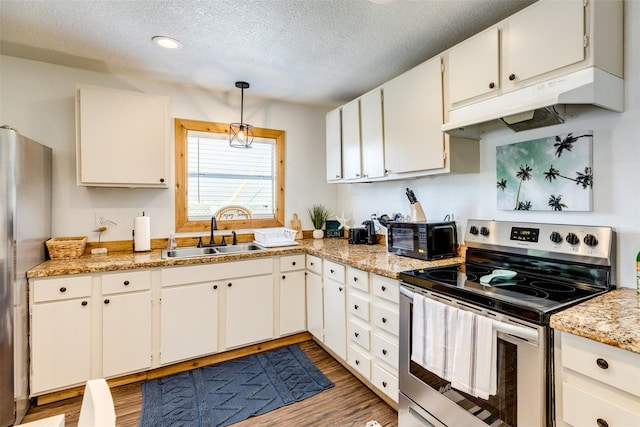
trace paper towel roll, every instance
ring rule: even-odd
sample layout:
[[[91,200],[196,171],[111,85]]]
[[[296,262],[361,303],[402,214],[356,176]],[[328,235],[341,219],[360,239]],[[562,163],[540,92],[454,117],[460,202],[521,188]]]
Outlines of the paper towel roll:
[[[138,252],[141,251],[147,251],[151,250],[150,239],[150,217],[144,216],[134,218],[134,251]]]

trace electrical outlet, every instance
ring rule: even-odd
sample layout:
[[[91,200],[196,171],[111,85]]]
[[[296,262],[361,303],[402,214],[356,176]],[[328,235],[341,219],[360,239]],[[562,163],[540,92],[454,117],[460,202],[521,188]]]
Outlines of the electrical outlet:
[[[95,214],[95,226],[96,228],[103,227],[107,227],[109,224],[109,215],[105,212],[98,212],[96,213]]]

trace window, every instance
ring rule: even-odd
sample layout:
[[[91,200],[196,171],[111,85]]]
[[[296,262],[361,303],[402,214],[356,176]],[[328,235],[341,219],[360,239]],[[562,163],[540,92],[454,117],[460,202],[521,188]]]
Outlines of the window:
[[[216,216],[219,229],[238,229],[282,226],[284,222],[284,131],[259,128],[254,128],[255,139],[250,149],[230,148],[228,142],[228,124],[175,119],[176,207],[176,232],[204,231],[209,229],[211,216]]]

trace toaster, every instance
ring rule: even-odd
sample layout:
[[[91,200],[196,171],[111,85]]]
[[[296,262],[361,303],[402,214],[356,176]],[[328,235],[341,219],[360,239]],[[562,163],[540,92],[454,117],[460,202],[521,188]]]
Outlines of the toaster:
[[[369,234],[365,228],[353,228],[349,230],[349,238],[348,240],[349,244],[367,244],[368,240]]]

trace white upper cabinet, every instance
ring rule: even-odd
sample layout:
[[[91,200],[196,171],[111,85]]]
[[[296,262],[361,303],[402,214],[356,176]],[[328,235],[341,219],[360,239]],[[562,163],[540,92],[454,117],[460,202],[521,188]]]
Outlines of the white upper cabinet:
[[[500,88],[500,74],[499,59],[500,34],[497,27],[482,33],[452,48],[448,54],[448,81],[449,103],[454,104],[463,100],[469,99],[495,91]]]
[[[345,179],[358,179],[362,177],[360,118],[360,100],[357,99],[346,104],[342,107],[342,160]]]
[[[77,184],[86,186],[167,188],[169,181],[168,153],[169,141],[169,98],[160,96],[88,86],[78,86],[76,104],[77,149]]]
[[[326,155],[327,177],[327,181],[338,181],[343,178],[342,165],[342,140],[341,117],[341,109],[338,108],[331,111],[326,114]]]
[[[361,133],[361,140],[362,144],[361,148],[362,168],[363,178],[377,178],[385,176],[384,153],[383,116],[382,89],[376,89],[363,95],[360,99]]]
[[[444,145],[444,136],[440,129],[443,121],[442,68],[440,57],[434,57],[384,84],[384,106],[385,162],[388,173],[393,174],[443,168],[445,164]]]
[[[585,60],[585,44],[584,9],[583,0],[565,0],[563,1],[542,1],[535,4],[526,9],[526,13],[519,13],[508,19],[508,30],[505,42],[505,59],[503,77],[515,83]]]

